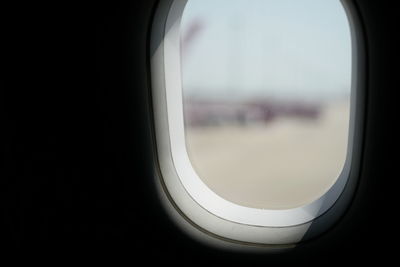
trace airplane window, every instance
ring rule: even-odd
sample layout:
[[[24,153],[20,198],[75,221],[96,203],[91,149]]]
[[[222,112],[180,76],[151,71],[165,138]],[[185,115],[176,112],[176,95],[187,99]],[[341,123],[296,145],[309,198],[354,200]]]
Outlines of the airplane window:
[[[304,0],[300,1],[277,0],[189,0],[183,12],[181,26],[181,64],[186,148],[191,163],[198,176],[211,190],[224,199],[242,206],[263,209],[290,209],[310,203],[323,195],[336,181],[342,171],[346,159],[349,133],[351,81],[351,37],[348,19],[339,1]]]
[[[363,34],[353,4],[347,0],[251,0],[166,0],[160,2],[154,17],[150,46],[151,64],[152,103],[157,161],[155,165],[155,181],[159,194],[172,218],[191,235],[206,240],[233,241],[240,244],[285,245],[307,240],[329,229],[344,212],[355,190],[361,157],[364,95],[364,59]]]

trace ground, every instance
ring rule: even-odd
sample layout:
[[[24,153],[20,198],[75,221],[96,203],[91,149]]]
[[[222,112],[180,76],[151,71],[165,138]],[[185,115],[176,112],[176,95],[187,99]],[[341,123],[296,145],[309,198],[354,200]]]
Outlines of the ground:
[[[215,193],[232,202],[250,207],[274,209],[283,209],[297,207],[316,199],[329,189],[336,180],[342,169],[346,156],[349,118],[347,105],[343,103],[337,103],[325,109],[319,119],[313,120],[282,118],[265,125],[209,127],[187,129],[186,138],[188,153],[195,170],[200,177]]]

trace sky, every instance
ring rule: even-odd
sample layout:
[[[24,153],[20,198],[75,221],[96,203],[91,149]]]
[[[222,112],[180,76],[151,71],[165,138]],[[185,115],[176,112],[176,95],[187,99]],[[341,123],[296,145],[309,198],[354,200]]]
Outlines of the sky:
[[[185,35],[193,21],[201,21],[202,26],[191,42],[183,43],[182,66],[184,92],[193,95],[216,97],[254,97],[263,96],[281,98],[327,98],[347,95],[350,91],[351,67],[351,40],[349,23],[344,9],[339,0],[197,0],[189,0],[183,14],[181,25],[181,35]]]

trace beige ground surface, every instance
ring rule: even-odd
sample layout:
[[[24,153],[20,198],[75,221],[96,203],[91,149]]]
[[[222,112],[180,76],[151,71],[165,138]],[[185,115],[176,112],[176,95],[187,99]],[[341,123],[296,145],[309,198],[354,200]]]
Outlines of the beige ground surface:
[[[304,121],[292,119],[283,119],[277,120],[267,125],[257,125],[242,127],[213,127],[188,129],[186,133],[187,145],[189,156],[196,171],[205,183],[216,193],[226,199],[235,203],[251,207],[274,209],[293,208],[311,202],[327,191],[337,178],[345,161],[347,146],[348,122],[349,118],[347,106],[343,104],[336,104],[324,110],[322,117],[315,121]]]

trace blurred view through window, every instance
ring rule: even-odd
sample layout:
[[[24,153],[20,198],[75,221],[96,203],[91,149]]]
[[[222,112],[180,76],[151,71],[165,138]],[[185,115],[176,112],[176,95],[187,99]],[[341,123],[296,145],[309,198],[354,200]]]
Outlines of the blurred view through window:
[[[349,26],[345,12],[339,0],[189,0],[183,14],[181,29],[181,52],[186,146],[194,169],[207,186],[220,196],[232,202],[249,207],[273,209],[284,209],[297,207],[309,203],[324,194],[334,183],[342,170],[346,157],[349,122],[351,65],[351,43]]]

